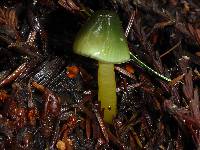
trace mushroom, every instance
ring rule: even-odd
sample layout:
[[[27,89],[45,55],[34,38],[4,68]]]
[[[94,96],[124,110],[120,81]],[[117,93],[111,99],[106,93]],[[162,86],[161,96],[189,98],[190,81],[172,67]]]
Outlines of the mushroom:
[[[104,121],[108,123],[112,123],[112,119],[116,116],[117,110],[116,82],[115,79],[114,64],[119,64],[124,62],[130,59],[129,51],[126,39],[124,35],[120,20],[117,14],[107,10],[99,11],[95,13],[91,16],[89,20],[81,29],[77,35],[74,42],[73,49],[75,53],[84,56],[92,58],[98,61],[98,99],[101,103],[101,108],[104,108]]]

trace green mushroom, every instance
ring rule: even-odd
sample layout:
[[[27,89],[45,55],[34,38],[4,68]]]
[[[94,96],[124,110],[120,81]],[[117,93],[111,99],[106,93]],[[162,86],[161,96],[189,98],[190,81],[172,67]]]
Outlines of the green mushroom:
[[[75,53],[80,55],[92,58],[98,61],[99,66],[98,67],[98,99],[101,103],[101,108],[104,108],[104,121],[108,123],[112,123],[113,117],[115,117],[117,113],[117,106],[116,85],[114,68],[114,64],[119,64],[127,61],[130,59],[130,55],[129,50],[126,39],[124,35],[120,20],[117,14],[113,12],[104,10],[106,11],[99,11],[95,13],[89,18],[88,22],[84,25],[76,36],[74,44],[73,49]]]

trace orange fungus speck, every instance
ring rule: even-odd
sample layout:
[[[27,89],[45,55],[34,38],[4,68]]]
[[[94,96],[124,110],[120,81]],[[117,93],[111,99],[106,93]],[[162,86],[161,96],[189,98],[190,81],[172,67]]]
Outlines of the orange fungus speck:
[[[67,69],[67,73],[66,71],[67,77],[72,78],[76,78],[79,73],[80,72],[78,67],[76,66],[68,66]]]
[[[127,64],[125,67],[126,71],[127,71],[132,74],[136,71],[134,69],[131,65]]]

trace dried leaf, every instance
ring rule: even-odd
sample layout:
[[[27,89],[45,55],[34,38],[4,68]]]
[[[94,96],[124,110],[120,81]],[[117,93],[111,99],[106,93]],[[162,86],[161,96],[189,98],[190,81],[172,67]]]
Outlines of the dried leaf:
[[[173,86],[177,83],[181,81],[185,75],[186,74],[181,74],[183,75],[180,75],[177,77],[173,79],[172,78],[172,82],[171,80],[169,84],[172,86]]]
[[[194,97],[190,102],[190,108],[192,112],[194,117],[199,121],[200,117],[199,102],[198,88],[197,87],[194,91]]]
[[[0,25],[6,25],[6,27],[8,27],[14,30],[16,30],[18,25],[18,20],[16,15],[16,11],[14,9],[4,8],[0,8]]]
[[[190,33],[199,45],[200,45],[200,29],[198,29],[194,28],[191,24],[188,24],[188,29]]]
[[[186,97],[189,101],[193,98],[193,87],[192,74],[192,70],[190,70],[185,76],[185,84],[183,86],[183,91]]]
[[[66,9],[73,12],[75,11],[79,11],[81,9],[76,5],[78,4],[74,4],[76,3],[72,0],[59,0],[58,3]]]

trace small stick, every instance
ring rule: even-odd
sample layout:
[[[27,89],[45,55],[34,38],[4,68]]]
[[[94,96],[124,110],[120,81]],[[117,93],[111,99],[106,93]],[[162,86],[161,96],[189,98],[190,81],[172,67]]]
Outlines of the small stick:
[[[103,120],[97,109],[94,109],[95,115],[97,119],[102,132],[107,143],[109,142],[108,134]]]
[[[179,41],[179,42],[167,51],[164,53],[160,55],[160,59],[161,58],[172,51],[176,48],[181,44],[181,41]]]
[[[127,38],[133,23],[135,16],[135,10],[131,15],[128,25],[125,32],[125,37]]]
[[[172,80],[159,73],[154,70],[148,66],[140,60],[134,55],[130,52],[131,58],[131,60],[135,61],[136,63],[137,61],[137,65],[138,64],[142,67],[146,69],[150,72],[163,79],[164,80],[168,81],[169,82]]]
[[[130,78],[135,80],[135,76],[130,73],[124,69],[120,67],[116,66],[115,65],[115,70],[116,70],[121,73],[125,75]]]
[[[14,72],[4,79],[5,80],[0,81],[0,87],[4,86],[12,82],[13,81],[25,71],[27,66],[27,63],[24,63],[18,67]]]

